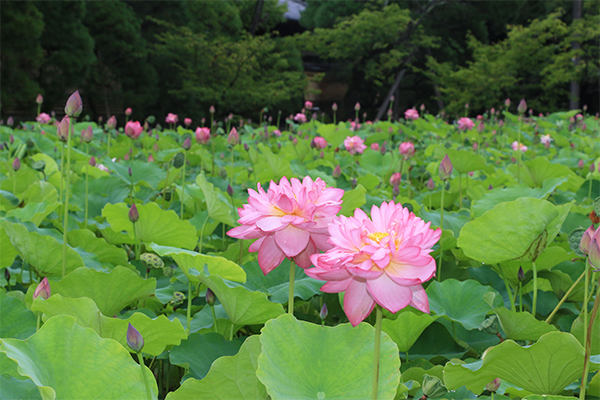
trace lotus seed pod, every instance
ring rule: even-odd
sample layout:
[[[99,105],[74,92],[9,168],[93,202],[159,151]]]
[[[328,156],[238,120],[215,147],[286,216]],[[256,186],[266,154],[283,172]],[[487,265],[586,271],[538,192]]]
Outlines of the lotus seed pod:
[[[183,153],[182,152],[178,152],[173,159],[173,165],[174,167],[179,169],[180,168],[183,166],[185,157]]]
[[[145,264],[147,268],[157,269],[162,268],[164,267],[164,263],[162,259],[157,255],[152,253],[144,253],[140,255],[140,260]]]

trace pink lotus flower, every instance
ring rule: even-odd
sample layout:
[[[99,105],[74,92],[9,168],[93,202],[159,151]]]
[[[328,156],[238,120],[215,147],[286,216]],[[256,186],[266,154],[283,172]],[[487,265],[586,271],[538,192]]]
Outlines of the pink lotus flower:
[[[206,127],[202,127],[202,128],[198,127],[195,132],[195,136],[196,140],[199,144],[207,144],[210,139],[211,135],[210,129]]]
[[[293,117],[294,121],[301,123],[305,123],[307,121],[306,116],[306,115],[302,113],[298,113]]]
[[[51,295],[51,289],[47,277],[44,277],[40,283],[36,288],[33,295],[33,299],[40,297],[45,300],[47,300]]]
[[[322,149],[326,148],[328,144],[326,140],[322,137],[318,136],[312,140],[311,147],[313,147],[317,149]]]
[[[404,142],[399,145],[399,150],[400,154],[404,156],[406,158],[412,157],[415,153],[414,144],[410,142]]]
[[[351,136],[353,137],[348,136],[344,141],[344,145],[346,149],[350,154],[354,155],[358,153],[358,154],[362,154],[367,147],[364,143],[363,139],[357,136]]]
[[[390,177],[389,182],[391,186],[395,186],[400,184],[401,182],[401,173],[399,172],[394,172]]]
[[[106,127],[107,130],[115,129],[117,125],[117,123],[116,116],[114,115],[110,117],[107,122]]]
[[[249,251],[253,252],[258,251],[258,262],[265,275],[278,266],[286,257],[294,261],[302,268],[311,267],[310,256],[319,251],[325,251],[332,247],[328,242],[327,225],[341,208],[341,199],[344,193],[343,189],[327,188],[325,182],[318,178],[314,181],[308,175],[302,182],[294,178],[290,181],[284,176],[278,185],[272,180],[266,193],[258,182],[257,191],[250,189],[248,203],[238,210],[240,217],[238,221],[242,225],[227,232],[229,236],[241,239],[259,239],[250,246]]]
[[[168,113],[167,118],[166,116],[165,122],[169,124],[176,124],[178,121],[178,117],[177,115],[172,113]]]
[[[372,143],[371,145],[371,149],[375,151],[380,151],[380,147],[379,143]]]
[[[192,119],[190,118],[185,118],[184,121],[185,126],[188,127],[191,125],[192,121]]]
[[[473,121],[469,118],[463,117],[464,118],[460,118],[458,122],[458,127],[459,129],[464,131],[466,130],[470,130],[475,126]]]
[[[419,114],[417,110],[414,108],[413,108],[405,111],[404,115],[406,120],[415,120],[419,118]]]
[[[315,254],[310,258],[315,267],[306,270],[306,274],[316,279],[328,281],[320,290],[329,293],[337,293],[345,291],[344,310],[352,325],[356,326],[368,316],[377,303],[394,314],[409,305],[428,313],[429,307],[427,295],[421,284],[435,276],[436,265],[434,259],[429,255],[431,248],[440,238],[441,230],[430,229],[430,223],[426,223],[402,206],[392,202],[382,204],[380,208],[373,206],[371,212],[372,220],[360,209],[356,209],[353,217],[338,217],[329,225],[330,243],[335,247],[323,254]]]
[[[272,132],[275,137],[280,137],[282,134],[280,130],[278,129],[276,129]]]
[[[596,231],[594,224],[592,224],[584,233],[580,241],[579,247],[582,252],[588,256],[590,248],[590,244],[596,236],[600,239],[600,228]]]
[[[553,139],[549,134],[545,135],[540,136],[540,142],[547,148],[549,148]]]
[[[520,150],[518,151],[525,152],[528,150],[528,147],[521,143],[519,143],[516,141],[514,141],[511,145],[512,149],[515,151]]]
[[[141,134],[143,130],[143,128],[140,123],[141,122],[135,121],[128,121],[125,127],[125,134],[132,139],[137,139]]]
[[[230,145],[234,146],[239,143],[239,135],[236,128],[234,127],[233,127],[230,132],[227,140]]]
[[[46,113],[41,113],[36,117],[36,121],[41,124],[46,124],[50,122],[52,118]]]
[[[361,124],[357,123],[359,122],[351,121],[351,125],[350,130],[352,131],[356,131],[360,129],[361,128]]]

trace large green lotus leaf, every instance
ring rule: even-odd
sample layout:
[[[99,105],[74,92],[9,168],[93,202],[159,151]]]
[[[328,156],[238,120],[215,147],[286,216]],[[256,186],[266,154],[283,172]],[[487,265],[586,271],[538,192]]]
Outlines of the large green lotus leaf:
[[[31,232],[23,225],[3,220],[2,224],[12,244],[22,258],[35,268],[39,275],[44,276],[58,276],[62,275],[63,246],[53,237],[35,232]],[[67,245],[67,253],[66,272],[68,273],[80,267],[84,267],[84,261],[80,254]]]
[[[325,124],[321,125],[316,129],[319,135],[326,139],[329,144],[335,148],[341,146],[347,136],[353,136],[353,132],[348,129],[342,121],[337,125],[329,124]]]
[[[8,267],[12,265],[16,256],[19,254],[12,244],[4,228],[4,224],[0,224],[0,241],[1,245],[0,258],[0,268]]]
[[[514,201],[500,203],[480,217],[464,225],[458,239],[458,247],[462,248],[467,256],[484,263],[493,264],[515,259],[526,261],[533,261],[543,252],[547,245],[553,241],[558,232],[571,207],[571,203],[561,206],[556,206],[547,201],[533,198],[521,198]]]
[[[453,168],[457,172],[461,174],[465,174],[472,171],[477,171],[486,169],[487,165],[484,157],[469,150],[458,150],[450,148],[439,152],[437,155],[440,160],[447,154],[452,162]]]
[[[438,315],[443,315],[452,321],[459,322],[468,330],[477,329],[489,311],[491,311],[490,306],[484,301],[483,297],[486,293],[491,292],[497,294],[496,290],[489,286],[483,286],[478,282],[471,279],[461,282],[454,279],[448,279],[441,282],[433,281],[426,290],[429,298],[430,309]],[[500,296],[499,295],[494,298],[501,304]]]
[[[530,395],[525,397],[524,396],[523,400],[577,400],[577,397],[570,396],[550,395]]]
[[[584,179],[576,174],[568,167],[559,163],[552,163],[545,157],[537,157],[524,163],[524,167],[520,171],[521,180],[528,185],[532,187],[542,187],[544,182],[548,179],[555,178],[568,177],[567,181],[557,187],[562,190],[575,192],[583,184]],[[508,167],[509,170],[516,178],[517,174],[517,165],[515,164]]]
[[[127,253],[123,248],[112,245],[106,242],[104,239],[96,237],[94,233],[88,230],[82,229],[78,230],[69,231],[68,238],[69,244],[74,247],[79,247],[85,250],[86,252],[95,254],[100,262],[113,264],[114,266],[121,265],[127,265],[128,261]]]
[[[25,339],[36,332],[36,317],[26,306],[24,302],[14,297],[8,296],[4,291],[0,291],[0,314],[3,322],[0,325],[0,338],[10,338]]]
[[[444,231],[451,230],[455,238],[459,236],[460,231],[465,224],[471,219],[468,211],[463,209],[457,212],[444,212]],[[434,210],[429,212],[422,208],[419,215],[424,221],[429,222],[434,226],[439,227],[441,222],[441,214],[439,210]]]
[[[408,310],[400,313],[395,320],[385,319],[382,322],[382,330],[389,335],[392,340],[397,344],[400,352],[407,352],[416,341],[424,330],[432,323],[434,322],[437,317],[432,317],[428,314],[422,313],[418,313]]]
[[[598,317],[594,321],[593,326],[588,326],[588,330],[592,331],[592,338],[591,355],[595,355],[600,354],[600,323]],[[581,316],[574,320],[571,326],[571,332],[579,341],[583,345],[584,341],[583,330],[583,320]]]
[[[355,209],[362,207],[366,202],[366,190],[363,186],[359,184],[353,189],[345,192],[342,199],[342,208],[338,215],[353,216]]]
[[[128,350],[126,335],[129,322],[141,333],[145,343],[143,350],[144,353],[154,356],[160,355],[168,346],[179,345],[182,339],[188,337],[179,320],[170,321],[164,314],[153,319],[140,312],[135,313],[125,320],[104,316],[100,311],[92,299],[86,297],[76,298],[66,298],[56,293],[46,300],[38,298],[32,304],[32,310],[44,313],[46,320],[57,315],[69,315],[75,317],[79,326],[93,328],[101,337],[114,339],[120,343]]]
[[[494,310],[499,320],[507,339],[536,341],[543,335],[550,332],[557,331],[555,327],[542,321],[538,320],[531,314],[527,312],[520,312],[520,313],[504,308],[496,308]]]
[[[258,360],[257,376],[266,387],[269,395],[274,399],[364,399],[371,398],[375,332],[373,327],[363,322],[354,328],[349,324],[343,324],[333,327],[321,326],[297,320],[291,315],[287,314],[267,322],[261,333],[262,352]],[[382,332],[381,339],[378,395],[378,399],[393,399],[400,379],[398,349],[388,335]]]
[[[464,328],[462,324],[454,322],[445,318],[438,318],[436,322],[446,327],[446,330],[449,332],[456,342],[466,350],[468,349],[472,352],[476,352],[477,354],[481,354],[488,348],[492,346],[497,345],[500,341],[496,335],[475,329],[468,330]]]
[[[191,378],[186,380],[176,391],[168,393],[166,399],[170,400],[233,399],[256,400],[267,398],[266,390],[263,384],[257,378],[256,373],[258,358],[261,351],[260,339],[258,335],[254,335],[246,339],[236,355],[232,356],[224,356],[215,360],[205,378],[201,380]]]
[[[55,160],[51,157],[43,153],[38,153],[32,156],[31,155],[31,159],[35,161],[44,161],[45,165],[44,169],[44,173],[47,177],[59,170],[58,165]]]
[[[19,373],[31,379],[38,387],[43,399],[89,399],[94,398],[131,400],[136,399],[147,400],[146,390],[140,367],[132,358],[129,352],[114,340],[101,338],[91,329],[78,326],[74,317],[66,316],[58,316],[48,320],[38,332],[26,340],[2,339],[1,351],[19,364]],[[157,385],[150,370],[144,366],[144,371],[151,386],[152,398],[157,399]]]
[[[254,166],[256,181],[266,184],[271,180],[279,181],[284,176],[289,177],[293,177],[293,171],[291,170],[290,163],[293,153],[293,158],[298,158],[293,150],[293,143],[289,142],[284,146],[280,154],[284,155],[284,150],[289,149],[287,153],[291,156],[285,157],[278,154],[274,154],[269,148],[262,143],[259,143],[257,147],[260,151],[260,155]],[[304,144],[303,141],[298,141],[297,149],[301,160],[306,153],[307,152],[302,149],[309,150],[308,144]]]
[[[130,269],[120,266],[107,273],[96,271],[85,268],[80,268],[67,275],[59,282],[50,282],[52,294],[58,293],[64,297],[73,298],[87,297],[93,300],[104,315],[111,317],[133,302],[153,295],[156,287],[156,282],[155,278],[144,279]]]
[[[456,389],[464,385],[470,390],[476,393],[481,393],[489,382],[496,378],[500,378],[520,387],[534,394],[558,394],[567,386],[580,377],[583,371],[584,349],[572,334],[561,332],[551,332],[542,336],[538,342],[528,347],[522,347],[512,340],[508,340],[488,350],[484,355],[481,361],[468,365],[451,362],[447,363],[444,369],[444,380],[446,387],[450,390]]]
[[[519,198],[526,197],[531,197],[541,199],[546,199],[556,188],[560,184],[566,181],[567,177],[561,177],[559,178],[551,178],[544,181],[542,188],[530,188],[524,185],[517,185],[504,188],[498,188],[484,193],[481,198],[475,201],[472,205],[471,209],[474,218],[478,218],[486,212],[498,204],[504,202],[513,201]]]
[[[196,179],[197,184],[203,192],[209,216],[216,221],[232,226],[236,225],[235,219],[232,213],[233,209],[229,203],[220,192],[216,190],[212,184],[207,181],[203,174],[199,174]]]
[[[8,178],[4,179],[0,184],[0,189],[10,192],[17,197],[22,198],[22,194],[32,185],[40,180],[41,174],[27,166],[24,162],[21,165],[21,169],[15,173],[11,173]],[[13,182],[16,182],[15,187],[15,193],[13,193],[13,187]]]
[[[199,278],[196,272],[192,272],[192,268],[199,273],[204,275],[204,268],[207,267],[209,275],[218,275],[227,280],[238,282],[246,282],[246,272],[237,264],[223,257],[202,254],[197,252],[173,247],[164,246],[160,246],[156,244],[152,244],[149,246],[161,256],[170,256],[182,270],[188,279],[198,284]]]
[[[42,399],[38,388],[34,382],[29,379],[20,379],[16,377],[7,375],[0,375],[0,398],[4,400],[33,400]]]
[[[180,220],[176,213],[171,210],[165,211],[156,203],[150,203],[142,205],[136,205],[139,215],[139,220],[135,224],[135,231],[137,235],[137,239],[144,243],[155,243],[166,246],[173,246],[188,249],[193,249],[197,243],[196,229],[187,221]],[[125,203],[120,203],[116,204],[108,204],[102,209],[102,214],[115,232],[127,231],[131,239],[131,243],[134,243],[134,237],[133,224],[128,218],[129,208]]]
[[[29,221],[33,222],[38,227],[48,215],[53,212],[60,207],[60,203],[54,202],[44,201],[39,203],[29,203],[24,207],[11,210],[6,213],[6,217],[15,217],[24,222]]]
[[[220,357],[225,356],[232,356],[237,353],[241,345],[241,341],[228,341],[221,335],[217,333],[208,333],[203,335],[198,333],[193,333],[187,339],[182,341],[180,345],[173,348],[170,353],[169,357],[171,364],[180,366],[189,370],[190,375],[197,379],[203,379],[209,371],[214,361]]]
[[[282,305],[269,301],[265,293],[254,291],[250,291],[242,286],[229,287],[218,275],[200,277],[201,282],[212,290],[223,306],[231,320],[236,325],[246,325],[261,324],[284,313]]]
[[[159,182],[166,177],[166,172],[155,163],[150,163],[139,161],[120,162],[116,163],[109,160],[104,162],[104,164],[125,182],[129,184],[133,181],[134,186],[143,183],[144,183],[154,189],[156,189]],[[131,168],[132,175],[129,177],[129,168]]]

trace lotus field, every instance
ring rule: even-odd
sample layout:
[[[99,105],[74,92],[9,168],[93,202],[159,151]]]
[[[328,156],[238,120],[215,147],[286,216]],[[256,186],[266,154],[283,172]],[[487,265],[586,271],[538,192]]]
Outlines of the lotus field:
[[[536,116],[522,100],[518,107],[508,101],[482,115],[450,121],[413,108],[402,119],[371,122],[358,118],[338,123],[335,107],[328,115],[335,123],[322,123],[309,101],[301,112],[286,118],[261,112],[262,125],[231,117],[217,124],[213,108],[208,121],[179,120],[177,115],[134,121],[129,110],[120,118],[98,123],[82,121],[85,107],[76,91],[66,102],[65,117],[57,120],[39,111],[37,121],[0,124],[0,232],[1,250],[0,399],[475,399],[600,399],[600,324],[598,320],[600,251],[600,138],[598,117],[577,110]]]

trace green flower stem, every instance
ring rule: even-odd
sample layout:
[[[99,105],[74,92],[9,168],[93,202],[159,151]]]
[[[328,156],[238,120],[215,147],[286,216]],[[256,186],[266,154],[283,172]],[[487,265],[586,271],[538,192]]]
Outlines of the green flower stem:
[[[217,319],[216,314],[214,309],[214,305],[210,305],[213,319],[213,324],[214,332],[218,332],[217,325]]]
[[[440,215],[441,218],[440,223],[440,228],[443,235],[443,221],[444,205],[445,183],[445,181],[442,181],[442,191],[440,209],[441,214]],[[441,281],[441,271],[443,259],[442,255],[443,251],[440,243],[440,252],[438,264],[438,271],[437,276],[438,282]]]
[[[521,130],[521,126],[522,122],[521,117],[523,116],[519,116],[519,127],[518,131],[517,150],[517,176],[519,185],[521,183],[520,172],[520,168],[522,155],[522,151],[520,150]],[[536,297],[535,293],[533,297]],[[535,310],[535,306],[534,304],[534,308]]]
[[[36,328],[36,332],[39,331],[41,323],[42,312],[36,312],[37,318]]]
[[[533,271],[533,297],[532,314],[535,318],[537,306],[537,290],[538,286],[537,277],[537,269],[535,261],[534,260],[532,265]]]
[[[64,167],[65,167],[64,158],[65,151],[64,150],[64,142],[61,142],[61,155],[60,176],[59,197],[59,201],[62,205],[63,201],[63,192],[64,188],[63,187]]]
[[[138,238],[136,227],[136,223],[134,221],[133,223],[133,227],[135,243],[134,245],[135,253],[135,260],[139,260],[140,258],[140,249],[141,245]]]
[[[234,186],[233,185],[233,172],[234,154],[234,146],[232,146],[231,151],[231,160],[230,164],[231,166],[230,181],[230,185]]]
[[[212,157],[211,172],[211,176],[215,176],[215,151],[214,140],[211,140],[211,149]]]
[[[460,173],[458,174],[459,178],[459,209],[462,209],[462,203],[463,199],[462,190],[462,173]]]
[[[234,330],[234,326],[233,321],[231,327],[230,332],[229,341],[232,341],[233,339]]]
[[[15,170],[14,175],[13,184],[13,188],[12,192],[16,197],[16,185],[17,177],[17,173]]]
[[[589,298],[588,300],[590,278],[589,267],[589,258],[586,258],[585,263],[585,268],[584,275],[585,273],[584,288],[584,297],[582,306],[583,324],[583,337],[587,339],[588,327],[589,329],[588,322],[588,310]]]
[[[545,322],[549,324],[562,305],[566,301],[568,297],[574,289],[581,281],[584,277],[587,271],[587,269],[584,270],[584,271],[568,290],[564,295],[555,308],[550,314],[545,321]]]
[[[376,315],[375,334],[374,357],[373,379],[372,392],[372,400],[376,400],[378,393],[378,382],[379,370],[380,352],[380,348],[382,325],[382,308],[378,303],[376,306]]]
[[[150,385],[145,369],[144,370],[145,365],[143,356],[141,352],[137,352],[137,355],[141,370],[142,375],[144,382],[146,390],[147,400],[152,400]]]
[[[288,314],[289,314],[293,315],[294,311],[294,294],[295,272],[295,264],[293,260],[290,260],[290,268],[289,289],[288,310]]]
[[[336,125],[336,111],[334,111],[333,114],[333,124]]]
[[[506,289],[508,294],[511,305],[511,311],[517,312],[516,311],[515,299],[512,293],[512,291],[508,282],[505,275],[500,266],[498,266],[499,272],[500,270],[500,275],[505,284]]]
[[[522,292],[522,283],[523,282],[519,281],[519,289],[518,287],[519,293],[519,298],[520,312],[523,312]]]
[[[184,218],[184,195],[185,179],[186,171],[187,155],[187,151],[184,151],[184,159],[183,168],[182,172],[183,172],[182,176],[181,187],[181,200],[180,198],[181,204],[180,219],[183,220]]]
[[[584,369],[581,381],[580,399],[585,399],[586,390],[587,386],[587,379],[589,368],[589,360],[591,352],[592,342],[592,330],[589,330],[585,339],[585,348]],[[590,322],[592,326],[597,315],[600,304],[600,296],[597,294],[600,293],[600,279],[597,284],[598,289],[591,315]]]
[[[87,229],[88,221],[88,190],[89,184],[88,186],[89,176],[89,165],[90,164],[86,165],[86,170],[85,191],[85,210],[84,225],[84,229]],[[89,144],[86,143],[86,159],[88,159],[89,155]]]
[[[166,199],[166,190],[169,185],[169,174],[171,163],[171,161],[170,160],[167,164],[167,173],[165,183],[165,187],[164,185],[162,194],[163,200],[163,209],[166,209],[166,203],[165,205]]]
[[[190,334],[191,318],[192,296],[193,298],[192,290],[192,286],[191,281],[188,280],[188,296],[187,313],[186,318],[187,316],[187,325],[186,332],[188,335]]]
[[[69,128],[67,143],[67,164],[65,172],[66,176],[65,187],[64,214],[63,225],[63,232],[62,277],[66,275],[67,250],[68,236],[67,232],[68,226],[68,221],[69,199],[70,195],[69,192],[70,180],[71,152],[71,140],[74,133],[74,126],[73,128],[74,121],[70,121]]]
[[[107,152],[106,154],[109,159],[110,159],[110,146],[111,136],[111,132],[109,129],[107,132]]]

